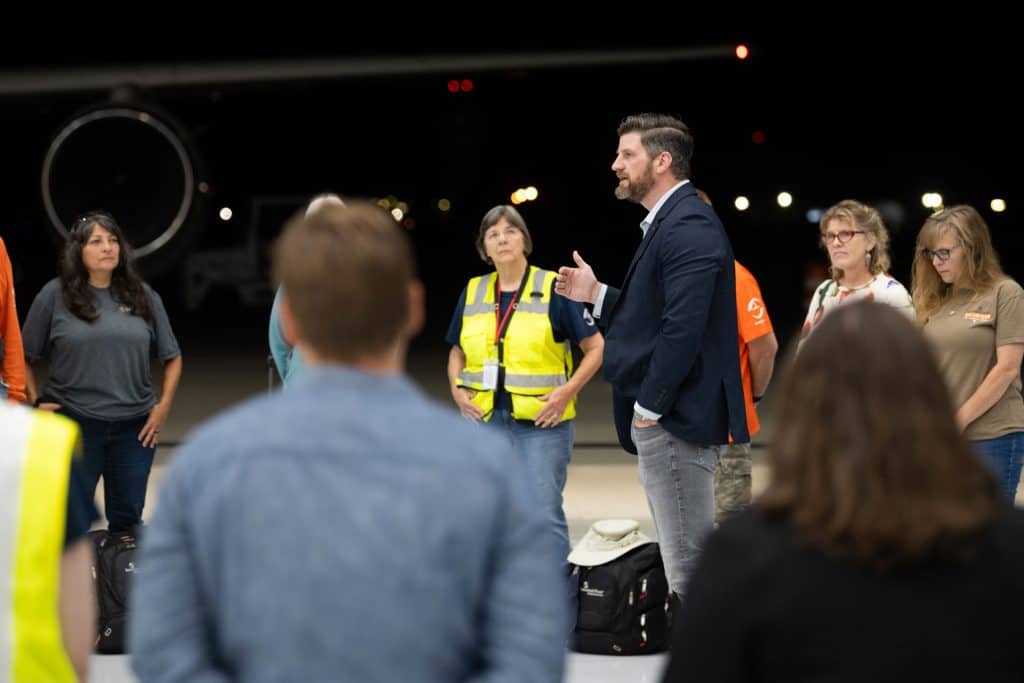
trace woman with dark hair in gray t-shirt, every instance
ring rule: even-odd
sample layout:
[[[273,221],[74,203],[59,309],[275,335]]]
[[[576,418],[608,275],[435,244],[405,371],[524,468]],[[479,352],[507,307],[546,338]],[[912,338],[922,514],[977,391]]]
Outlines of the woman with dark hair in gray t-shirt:
[[[181,354],[160,297],[143,282],[133,267],[131,251],[116,220],[106,212],[91,212],[72,223],[60,263],[60,277],[47,282],[33,301],[23,329],[24,351],[30,362],[46,356],[49,360],[49,377],[43,393],[37,393],[32,371],[27,373],[27,396],[41,408],[55,410],[77,421],[82,429],[84,446],[83,469],[92,493],[101,475],[104,479],[105,510],[111,531],[128,531],[140,523],[148,479],[160,433],[166,421],[181,374]],[[161,396],[158,401],[151,384],[150,358],[153,351],[165,366]]]

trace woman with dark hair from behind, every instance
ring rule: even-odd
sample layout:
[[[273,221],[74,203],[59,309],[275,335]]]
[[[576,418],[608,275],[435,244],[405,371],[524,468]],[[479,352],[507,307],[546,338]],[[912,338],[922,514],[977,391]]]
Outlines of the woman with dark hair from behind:
[[[150,470],[159,436],[168,416],[181,373],[182,357],[160,297],[135,273],[130,247],[114,217],[104,212],[92,212],[79,217],[70,228],[61,259],[59,277],[45,284],[33,301],[23,328],[24,351],[30,361],[49,357],[49,378],[43,393],[38,395],[32,371],[26,373],[28,399],[41,408],[58,411],[79,423],[83,436],[83,467],[90,493],[94,493],[100,475],[104,477],[105,511],[111,532],[131,531],[140,523]],[[150,357],[153,352],[164,365],[162,395],[158,401],[151,384]]]
[[[279,285],[276,290],[272,305],[268,328],[268,338],[270,354],[275,368],[283,383],[287,384],[300,371],[303,366],[300,356],[291,340],[287,339],[280,322],[280,309],[284,296],[283,288]],[[338,206],[345,206],[344,201],[335,193],[324,193],[316,196],[310,201],[305,210],[307,217],[325,207]]]
[[[771,483],[752,508],[727,521],[710,537],[674,625],[672,658],[665,681],[937,681],[1018,681],[1024,679],[1023,628],[1013,612],[1024,600],[1024,512],[1005,505],[997,482],[960,434],[945,385],[925,339],[902,312],[881,303],[857,302],[833,311],[804,343],[782,387],[782,408],[770,453]]]

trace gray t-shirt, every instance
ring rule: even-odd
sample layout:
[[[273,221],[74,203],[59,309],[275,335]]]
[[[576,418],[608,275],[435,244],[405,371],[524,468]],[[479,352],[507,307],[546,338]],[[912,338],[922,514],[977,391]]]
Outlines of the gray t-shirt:
[[[102,420],[124,420],[147,414],[156,402],[150,375],[151,353],[164,362],[181,354],[159,295],[145,285],[155,320],[150,322],[130,313],[114,300],[109,290],[90,287],[99,317],[91,323],[77,317],[65,307],[59,278],[46,283],[33,302],[23,328],[24,353],[31,359],[49,357],[49,379],[43,394],[78,414]]]

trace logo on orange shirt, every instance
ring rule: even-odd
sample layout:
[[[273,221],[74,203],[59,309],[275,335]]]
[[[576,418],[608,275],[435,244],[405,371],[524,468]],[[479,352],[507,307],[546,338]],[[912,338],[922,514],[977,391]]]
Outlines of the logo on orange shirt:
[[[762,324],[765,313],[765,311],[762,301],[757,297],[753,297],[748,301],[747,310],[755,321],[755,324]]]

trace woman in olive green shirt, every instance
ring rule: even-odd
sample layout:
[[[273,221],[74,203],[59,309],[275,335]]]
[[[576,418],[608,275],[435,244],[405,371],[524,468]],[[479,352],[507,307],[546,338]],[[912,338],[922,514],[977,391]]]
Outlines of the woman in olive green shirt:
[[[1024,352],[1024,289],[1002,271],[986,223],[973,207],[962,205],[948,208],[929,217],[919,233],[913,271],[912,296],[918,321],[935,352],[955,405],[957,426],[991,465],[1011,502],[1015,499],[1024,453],[1024,402],[1021,391],[1021,363]]]

